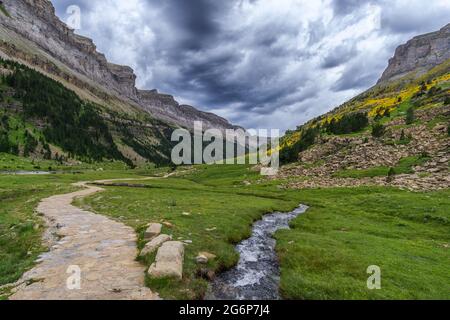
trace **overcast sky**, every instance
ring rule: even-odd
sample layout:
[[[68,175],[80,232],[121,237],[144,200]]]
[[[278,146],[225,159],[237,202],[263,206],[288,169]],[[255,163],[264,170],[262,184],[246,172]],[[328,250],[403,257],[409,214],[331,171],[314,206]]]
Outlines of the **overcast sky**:
[[[439,29],[450,22],[450,0],[213,0],[52,0],[62,21],[67,18],[66,10],[69,5],[79,5],[82,13],[82,28],[76,32],[94,39],[99,49],[111,62],[132,66],[138,76],[138,87],[148,89],[156,88],[162,92],[173,94],[179,101],[224,116],[234,123],[249,128],[267,128],[292,129],[313,117],[328,111],[376,83],[397,46],[416,35]]]

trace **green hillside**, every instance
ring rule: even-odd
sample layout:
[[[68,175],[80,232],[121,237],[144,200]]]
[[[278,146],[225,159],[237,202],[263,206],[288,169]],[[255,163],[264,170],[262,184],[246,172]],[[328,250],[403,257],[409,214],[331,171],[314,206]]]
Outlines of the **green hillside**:
[[[144,114],[138,118],[112,111],[90,102],[83,101],[73,92],[67,89],[61,84],[23,65],[10,61],[0,60],[0,152],[40,159],[54,160],[70,162],[78,161],[87,162],[98,162],[106,160],[113,160],[122,161],[130,165],[147,161],[159,164],[168,163],[171,148],[170,137],[172,128],[163,122],[157,121]]]
[[[417,78],[412,74],[393,82],[377,85],[365,92],[328,113],[312,120],[293,131],[288,131],[281,141],[281,162],[286,163],[297,162],[299,153],[311,147],[319,137],[330,136],[342,136],[346,135],[361,136],[368,132],[373,132],[375,136],[383,134],[383,127],[401,118],[405,118],[406,124],[411,125],[414,121],[413,116],[415,112],[422,110],[441,108],[450,104],[450,61],[447,62],[433,69],[427,73]]]

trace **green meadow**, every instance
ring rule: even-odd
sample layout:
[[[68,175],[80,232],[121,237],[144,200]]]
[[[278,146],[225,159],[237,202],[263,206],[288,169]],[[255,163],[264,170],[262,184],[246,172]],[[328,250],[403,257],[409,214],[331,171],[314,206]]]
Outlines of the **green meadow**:
[[[87,169],[74,173],[57,174],[42,176],[22,176],[0,175],[0,286],[16,281],[24,271],[30,268],[38,255],[45,250],[40,240],[44,228],[42,220],[33,212],[39,200],[47,196],[72,191],[72,182],[114,178],[130,178],[129,186],[107,186],[106,191],[75,201],[76,205],[110,217],[133,227],[139,236],[139,247],[144,247],[143,233],[148,222],[167,222],[162,232],[173,235],[173,239],[190,240],[186,248],[183,281],[146,279],[148,285],[166,299],[202,299],[209,283],[199,275],[200,266],[194,260],[199,251],[214,253],[218,258],[208,262],[207,268],[217,273],[233,267],[239,258],[234,249],[235,244],[250,236],[252,224],[266,213],[292,210],[300,204],[311,206],[309,210],[292,222],[290,230],[279,231],[276,235],[278,253],[281,265],[281,293],[285,299],[448,299],[450,290],[448,269],[450,258],[450,191],[415,193],[396,189],[371,187],[298,190],[290,190],[280,187],[284,182],[264,178],[247,166],[204,166],[188,170],[178,169],[178,174],[166,179],[138,181],[143,177],[159,174],[166,169],[140,170],[106,170],[101,172]],[[378,265],[382,272],[382,290],[368,290],[366,283],[369,276],[366,271],[369,265]],[[150,256],[140,261],[149,266],[154,257]]]

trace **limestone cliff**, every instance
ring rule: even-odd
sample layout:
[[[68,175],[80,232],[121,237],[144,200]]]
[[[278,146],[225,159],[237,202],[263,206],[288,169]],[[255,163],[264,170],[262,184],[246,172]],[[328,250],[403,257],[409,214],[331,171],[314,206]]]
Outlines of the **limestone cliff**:
[[[180,106],[172,96],[161,94],[155,90],[149,91],[140,91],[135,87],[136,76],[130,67],[113,64],[108,62],[104,54],[98,52],[93,40],[76,34],[55,15],[55,10],[51,2],[47,0],[4,0],[3,4],[10,16],[0,15],[0,52],[8,57],[18,59],[66,81],[78,88],[89,92],[88,97],[94,96],[96,102],[103,101],[106,105],[115,103],[121,106],[122,111],[127,109],[124,105],[144,110],[156,118],[183,127],[192,127],[194,121],[200,120],[204,122],[206,127],[223,129],[234,128],[227,120],[212,114],[203,112],[189,106]]]
[[[389,62],[389,66],[383,74],[379,82],[380,83],[398,79],[411,72],[415,72],[419,76],[436,66],[443,63],[450,58],[450,23],[438,31],[423,35],[418,36],[412,39],[405,44],[398,47],[393,58]]]

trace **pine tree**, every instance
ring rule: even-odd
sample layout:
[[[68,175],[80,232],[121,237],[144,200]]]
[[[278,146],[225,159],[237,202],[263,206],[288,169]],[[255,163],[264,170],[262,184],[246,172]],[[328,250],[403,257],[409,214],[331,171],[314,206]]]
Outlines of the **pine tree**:
[[[378,138],[383,136],[385,132],[385,128],[382,124],[377,122],[377,123],[374,124],[372,130],[372,134],[374,137],[378,137]]]
[[[415,114],[414,109],[415,108],[411,107],[407,110],[406,119],[406,121],[405,119],[407,125],[410,125],[415,122]]]

